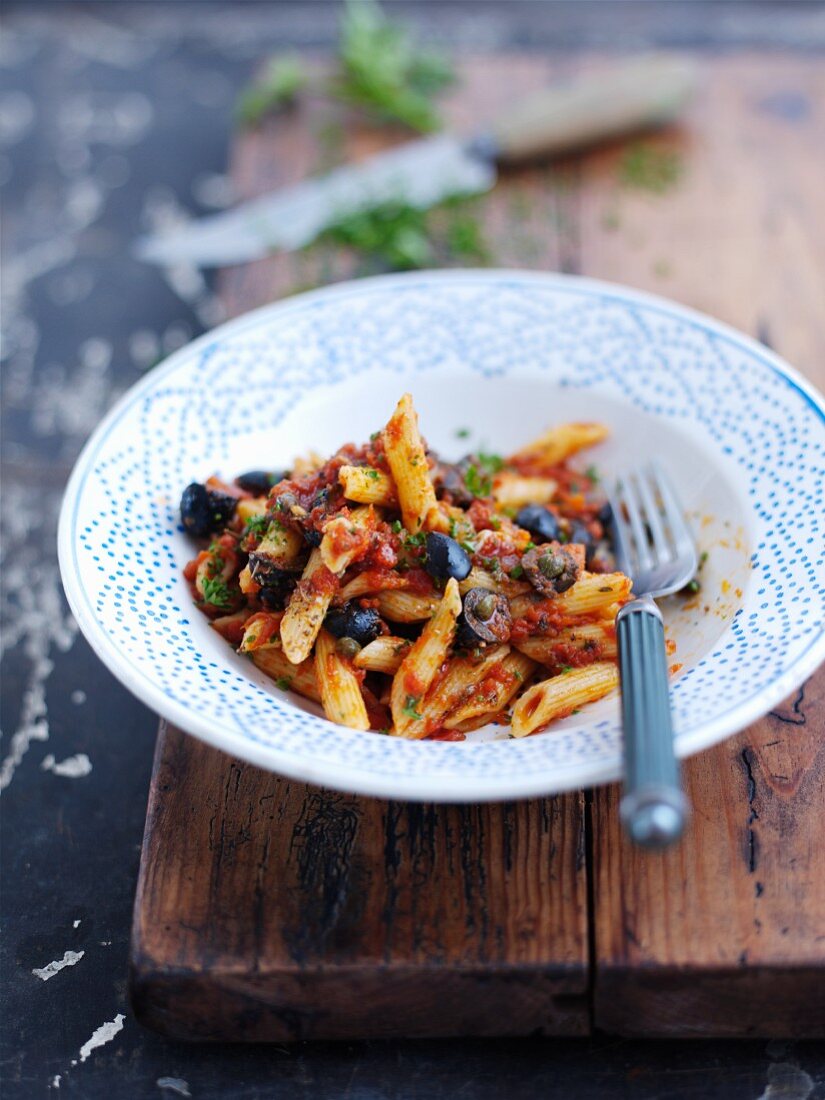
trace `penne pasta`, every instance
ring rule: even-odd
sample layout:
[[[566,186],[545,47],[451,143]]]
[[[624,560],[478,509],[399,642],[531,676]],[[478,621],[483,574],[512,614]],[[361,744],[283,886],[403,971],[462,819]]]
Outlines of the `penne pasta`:
[[[430,478],[426,454],[418,429],[417,417],[410,394],[405,394],[399,402],[393,415],[382,433],[385,451],[397,492],[403,523],[408,532],[416,533],[422,529],[431,513],[438,514],[435,492]]]
[[[402,574],[378,571],[368,570],[359,574],[342,587],[340,593],[341,599],[345,601],[387,590],[396,590],[408,588],[409,582]]]
[[[242,520],[244,524],[253,516],[265,515],[267,508],[267,497],[259,497],[250,499],[240,499],[237,504],[236,512],[238,517]]]
[[[484,715],[491,715],[501,711],[520,690],[524,687],[536,668],[536,662],[520,652],[510,652],[501,661],[493,676],[486,677],[480,681],[478,688],[460,705],[451,711],[444,723],[445,727],[449,729],[457,728],[465,722]]]
[[[440,596],[436,594],[430,595],[421,595],[405,591],[380,591],[377,596],[380,613],[391,622],[411,623],[430,619],[440,604]]]
[[[564,464],[567,457],[607,435],[601,424],[566,423],[551,430],[507,460],[479,449],[453,461],[425,447],[410,393],[400,399],[381,433],[364,443],[346,442],[327,460],[311,452],[269,491],[268,459],[231,483],[212,478],[186,486],[181,497],[181,522],[198,547],[182,572],[196,605],[223,638],[279,684],[319,703],[330,720],[353,729],[373,729],[410,739],[456,740],[490,722],[512,723],[514,736],[524,736],[612,689],[617,679],[615,615],[631,594],[631,581],[621,573],[589,574],[581,531],[600,548],[609,538],[596,476],[578,475]],[[568,531],[581,540],[563,545],[533,541]]]
[[[335,638],[327,631],[321,628],[315,643],[315,673],[322,704],[327,717],[332,721],[349,728],[369,730],[369,721],[358,679],[346,659],[337,651]]]
[[[555,610],[562,616],[569,618],[586,615],[606,615],[612,605],[625,602],[630,597],[631,583],[629,578],[620,573],[608,574],[598,574],[582,573],[576,583],[565,592],[555,597],[552,602]],[[525,594],[514,599],[511,604],[511,611],[515,619],[521,617],[541,599]]]
[[[602,442],[608,435],[607,427],[597,423],[565,423],[551,429],[512,456],[513,461],[524,461],[539,462],[545,465],[557,465],[575,453],[586,447]]]
[[[293,569],[305,551],[305,543],[300,533],[287,526],[277,518],[273,518],[264,537],[250,556],[250,570],[254,580],[257,572],[265,572],[267,566],[282,569]]]
[[[510,653],[509,645],[502,645],[486,652],[481,660],[465,657],[455,657],[451,659],[445,671],[433,685],[419,708],[424,730],[419,736],[429,733],[441,726],[446,715],[473,695],[477,687]]]
[[[532,476],[522,476],[511,472],[503,471],[494,477],[492,491],[497,507],[518,507],[530,503],[543,504],[550,501],[557,487],[557,482],[551,478]]]
[[[353,664],[358,668],[370,671],[394,675],[400,666],[404,656],[412,644],[409,640],[389,635],[384,635],[377,638],[362,648],[353,659]]]
[[[572,711],[600,698],[616,688],[618,684],[618,668],[613,662],[598,662],[585,667],[566,672],[534,685],[521,696],[514,707],[512,719],[512,733],[514,737],[523,737],[540,729],[554,719],[569,715]]]
[[[397,493],[392,479],[384,472],[374,468],[345,465],[338,470],[338,478],[347,499],[356,502],[383,506],[389,508],[398,506]]]
[[[592,651],[595,660],[615,659],[617,652],[615,629],[605,622],[591,622],[567,626],[551,636],[535,635],[523,639],[515,643],[516,648],[524,654],[544,664],[554,665],[564,663],[564,649],[574,648],[584,651]]]
[[[410,647],[393,679],[390,699],[395,735],[415,738],[424,736],[426,728],[416,708],[424,697],[446,659],[454,639],[457,619],[462,607],[456,579],[451,578],[447,583],[442,597],[431,620],[425,625],[420,636]]]
[[[292,593],[281,623],[281,636],[284,652],[293,664],[301,664],[309,655],[330,604],[332,598],[338,587],[338,579],[323,563],[320,548],[315,548],[311,554],[300,581]]]
[[[316,702],[321,702],[313,661],[307,660],[298,665],[291,663],[281,647],[265,647],[254,651],[250,655],[255,665],[274,680],[279,688],[295,692]]]

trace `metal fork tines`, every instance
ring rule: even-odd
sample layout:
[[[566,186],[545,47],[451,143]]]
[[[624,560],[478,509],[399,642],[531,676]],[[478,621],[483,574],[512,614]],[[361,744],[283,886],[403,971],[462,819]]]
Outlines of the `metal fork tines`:
[[[618,567],[633,580],[634,599],[620,610],[616,623],[624,735],[625,787],[621,807],[622,818],[631,838],[647,847],[662,847],[680,836],[689,808],[679,785],[679,774],[674,751],[668,687],[668,673],[662,616],[653,599],[678,591],[694,576],[697,565],[696,549],[682,509],[666,473],[653,462],[646,467],[626,474],[617,484],[611,500],[615,549]]]
[[[659,597],[673,593],[688,583],[695,573],[698,562],[695,545],[674,490],[664,470],[653,462],[644,467],[626,474],[617,482],[615,494],[612,500],[616,557],[620,569],[633,580],[634,595]]]

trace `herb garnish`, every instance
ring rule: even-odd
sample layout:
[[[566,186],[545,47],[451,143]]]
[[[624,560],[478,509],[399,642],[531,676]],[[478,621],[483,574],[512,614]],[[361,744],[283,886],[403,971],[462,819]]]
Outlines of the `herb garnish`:
[[[232,600],[232,596],[227,585],[221,578],[215,577],[206,577],[202,583],[202,593],[204,601],[219,609],[227,609],[231,604]]]
[[[278,688],[285,691],[290,689],[292,682],[291,678],[282,677],[275,680],[275,683]]]
[[[401,711],[405,716],[415,720],[420,720],[422,716],[416,709],[416,707],[419,701],[418,697],[412,695],[408,695],[404,706]]]

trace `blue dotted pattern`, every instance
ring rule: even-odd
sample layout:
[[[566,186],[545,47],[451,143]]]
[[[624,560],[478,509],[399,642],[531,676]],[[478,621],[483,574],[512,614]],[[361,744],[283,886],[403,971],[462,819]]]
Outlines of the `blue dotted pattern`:
[[[822,409],[753,345],[677,309],[588,283],[490,273],[370,281],[314,295],[253,315],[180,352],[105,423],[84,454],[85,469],[71,521],[75,560],[88,604],[107,642],[171,700],[242,737],[302,759],[389,775],[491,778],[615,761],[621,736],[616,717],[521,741],[475,744],[423,744],[342,730],[290,702],[229,649],[217,660],[200,649],[189,626],[193,610],[179,574],[185,560],[173,505],[192,475],[222,468],[236,437],[273,430],[311,391],[383,364],[406,386],[413,375],[458,366],[489,378],[541,368],[559,385],[599,391],[659,417],[698,428],[723,465],[738,466],[747,479],[755,542],[752,590],[715,648],[673,685],[673,705],[677,735],[684,738],[750,698],[768,681],[787,673],[822,635],[825,437]]]

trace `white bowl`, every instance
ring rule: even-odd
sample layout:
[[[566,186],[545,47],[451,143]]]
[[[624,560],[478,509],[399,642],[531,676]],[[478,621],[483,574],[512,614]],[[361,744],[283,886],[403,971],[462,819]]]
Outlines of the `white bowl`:
[[[181,488],[194,479],[284,465],[311,448],[329,454],[346,441],[362,441],[386,421],[402,391],[412,391],[425,437],[442,454],[457,456],[474,443],[505,453],[566,418],[607,422],[612,439],[582,458],[608,474],[655,455],[665,464],[691,517],[699,548],[708,553],[699,601],[665,600],[675,670],[672,693],[677,752],[683,756],[710,746],[752,722],[790,693],[825,657],[823,559],[825,416],[822,397],[787,365],[755,342],[695,312],[638,292],[586,279],[505,271],[451,271],[370,279],[310,293],[256,311],[219,328],[179,351],[127,393],[94,433],[78,461],[65,494],[59,532],[60,563],[67,596],[80,627],[102,660],[138,698],[179,726],[237,757],[301,780],[370,795],[440,801],[492,800],[546,794],[616,779],[622,770],[617,698],[604,700],[528,739],[512,740],[500,726],[482,730],[461,743],[415,742],[336,727],[316,707],[282,691],[213,632],[192,603],[180,570],[194,552],[177,521]],[[460,428],[472,428],[469,441],[455,436]]]

